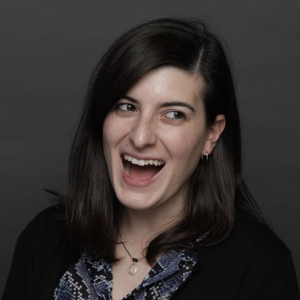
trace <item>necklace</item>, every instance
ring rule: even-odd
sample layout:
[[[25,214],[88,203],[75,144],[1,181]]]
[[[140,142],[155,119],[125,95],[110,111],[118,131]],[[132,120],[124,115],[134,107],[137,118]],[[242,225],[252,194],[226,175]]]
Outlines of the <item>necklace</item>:
[[[136,263],[137,263],[145,258],[146,257],[136,258],[132,257],[132,256],[129,251],[125,245],[125,243],[121,235],[120,236],[120,240],[125,250],[130,257],[132,261],[132,263],[128,268],[127,273],[128,271],[128,274],[132,275],[136,274],[137,270],[137,268]]]

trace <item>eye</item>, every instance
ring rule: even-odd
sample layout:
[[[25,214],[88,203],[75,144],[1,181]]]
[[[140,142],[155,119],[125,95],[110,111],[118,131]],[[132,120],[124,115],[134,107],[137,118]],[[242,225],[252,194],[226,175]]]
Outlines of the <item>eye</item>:
[[[185,114],[179,111],[170,111],[164,114],[165,117],[175,121],[181,121],[186,119],[186,118]]]
[[[136,109],[134,105],[127,103],[120,103],[122,104],[118,104],[116,107],[116,109],[122,112],[134,112]]]

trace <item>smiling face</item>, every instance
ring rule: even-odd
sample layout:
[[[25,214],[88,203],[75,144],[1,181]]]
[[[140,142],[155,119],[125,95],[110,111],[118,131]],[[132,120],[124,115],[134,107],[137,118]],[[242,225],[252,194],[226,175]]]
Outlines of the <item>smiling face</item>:
[[[203,80],[198,76],[190,74],[180,69],[172,67],[165,67],[147,73],[135,84],[129,90],[118,102],[107,116],[103,126],[103,140],[104,152],[111,182],[117,197],[125,208],[136,210],[148,210],[159,209],[160,213],[166,213],[172,215],[177,214],[183,209],[186,198],[186,191],[187,183],[198,164],[201,156],[212,151],[225,125],[225,118],[221,115],[217,116],[214,124],[208,128],[206,122],[203,102],[200,96],[204,86]]]

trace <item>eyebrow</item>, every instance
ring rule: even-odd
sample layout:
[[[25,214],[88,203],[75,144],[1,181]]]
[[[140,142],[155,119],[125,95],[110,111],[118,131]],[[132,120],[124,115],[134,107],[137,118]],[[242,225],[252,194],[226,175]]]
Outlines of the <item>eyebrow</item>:
[[[195,109],[189,104],[185,102],[181,101],[172,101],[170,102],[163,102],[161,106],[163,107],[178,106],[186,107],[190,109],[191,111],[195,112]],[[126,96],[121,97],[128,100],[134,103],[138,103],[139,102],[135,99],[129,96],[125,95]]]

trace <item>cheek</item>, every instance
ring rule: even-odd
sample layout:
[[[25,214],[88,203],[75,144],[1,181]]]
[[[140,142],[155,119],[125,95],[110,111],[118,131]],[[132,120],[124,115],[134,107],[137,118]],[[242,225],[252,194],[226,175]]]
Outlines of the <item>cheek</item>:
[[[184,131],[179,131],[172,133],[167,134],[165,137],[165,144],[169,149],[170,152],[173,157],[177,157],[182,159],[182,161],[186,163],[187,160],[191,162],[195,160],[198,161],[202,153],[205,141],[205,133],[199,132],[188,131],[182,130]]]
[[[128,135],[130,131],[130,123],[123,120],[121,120],[112,113],[112,114],[108,115],[104,121],[103,126],[103,145],[105,157],[107,159],[111,156],[114,151],[116,151],[118,146]]]
[[[106,148],[113,145],[119,138],[119,137],[121,134],[121,130],[119,130],[123,127],[119,125],[119,121],[118,123],[113,116],[114,115],[108,115],[105,119],[103,125],[103,144],[104,148]]]

